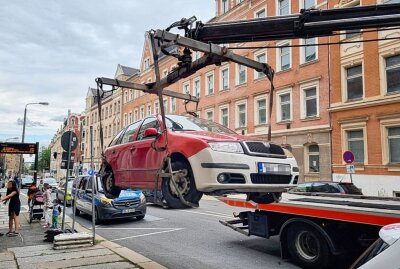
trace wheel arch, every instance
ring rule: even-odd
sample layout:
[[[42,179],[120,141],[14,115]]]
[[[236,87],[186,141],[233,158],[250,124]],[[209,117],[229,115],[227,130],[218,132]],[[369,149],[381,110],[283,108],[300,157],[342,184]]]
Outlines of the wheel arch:
[[[281,257],[284,259],[290,258],[290,255],[288,250],[287,241],[287,233],[288,229],[291,225],[295,225],[297,223],[305,224],[314,228],[322,235],[327,242],[330,250],[332,254],[339,254],[339,252],[335,244],[329,234],[319,225],[313,221],[309,219],[296,218],[292,218],[288,220],[282,225],[279,233],[280,241]]]

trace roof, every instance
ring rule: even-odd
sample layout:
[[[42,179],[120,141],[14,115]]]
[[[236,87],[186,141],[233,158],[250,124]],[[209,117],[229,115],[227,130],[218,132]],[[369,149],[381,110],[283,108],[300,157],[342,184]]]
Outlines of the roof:
[[[131,76],[139,72],[141,70],[134,68],[130,67],[121,65],[119,64],[120,67],[124,75]]]

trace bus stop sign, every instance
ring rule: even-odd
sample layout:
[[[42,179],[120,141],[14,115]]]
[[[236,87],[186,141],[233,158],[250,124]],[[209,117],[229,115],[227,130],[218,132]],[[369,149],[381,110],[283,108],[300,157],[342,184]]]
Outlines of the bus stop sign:
[[[345,151],[343,154],[343,159],[345,163],[350,164],[354,162],[355,158],[355,157],[352,151]]]

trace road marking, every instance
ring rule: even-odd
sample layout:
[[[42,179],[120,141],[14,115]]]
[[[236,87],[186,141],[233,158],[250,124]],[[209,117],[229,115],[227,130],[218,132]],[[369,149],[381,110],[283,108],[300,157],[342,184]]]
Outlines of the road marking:
[[[204,211],[206,212],[218,215],[226,217],[233,217],[233,215],[230,215],[222,213],[211,211]]]
[[[163,230],[180,229],[184,229],[182,228],[147,228],[139,228],[123,227],[96,227],[96,229],[113,230],[113,229],[124,230]]]
[[[227,216],[214,214],[208,213],[198,212],[187,210],[181,210],[181,211],[189,213],[198,214],[211,216],[221,218],[231,218],[231,216]]]
[[[178,228],[174,229],[163,231],[151,233],[144,234],[132,236],[121,238],[111,240],[109,240],[113,242],[118,241],[129,239],[141,237],[152,235],[160,234],[165,233],[173,232],[185,229],[183,228]]]

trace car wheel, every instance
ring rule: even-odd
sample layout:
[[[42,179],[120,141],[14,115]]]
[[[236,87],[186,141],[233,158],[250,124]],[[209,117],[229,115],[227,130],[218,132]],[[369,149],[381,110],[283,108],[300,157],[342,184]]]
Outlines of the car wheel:
[[[256,203],[265,204],[269,204],[275,202],[279,202],[281,198],[282,193],[278,192],[274,192],[276,193],[249,193],[247,196],[247,200],[252,201]]]
[[[137,219],[135,220],[140,220],[144,219],[145,215],[142,215],[134,217]]]
[[[115,179],[112,171],[110,167],[109,169],[105,169],[102,176],[102,179],[105,192],[110,194],[114,196],[119,196],[120,190],[115,184]]]
[[[291,256],[298,265],[303,268],[326,268],[330,263],[330,256],[331,256],[328,244],[322,234],[310,225],[302,224],[293,224],[289,226],[287,234],[287,242],[288,250]]]
[[[196,187],[192,170],[188,162],[184,161],[176,161],[171,164],[173,171],[182,170],[184,174],[176,180],[176,183],[185,200],[194,204],[198,204],[199,201],[204,193],[198,191]],[[171,181],[171,178],[164,178],[162,182],[162,193],[164,198],[166,202],[169,207],[177,209],[184,208],[188,208],[188,206],[182,203],[176,190]]]
[[[80,211],[76,206],[75,211],[75,216],[79,216],[80,215]]]
[[[99,211],[96,207],[95,209],[95,213],[94,211],[95,217],[94,215],[95,219],[95,225],[97,225],[101,224],[102,220],[100,216]]]

